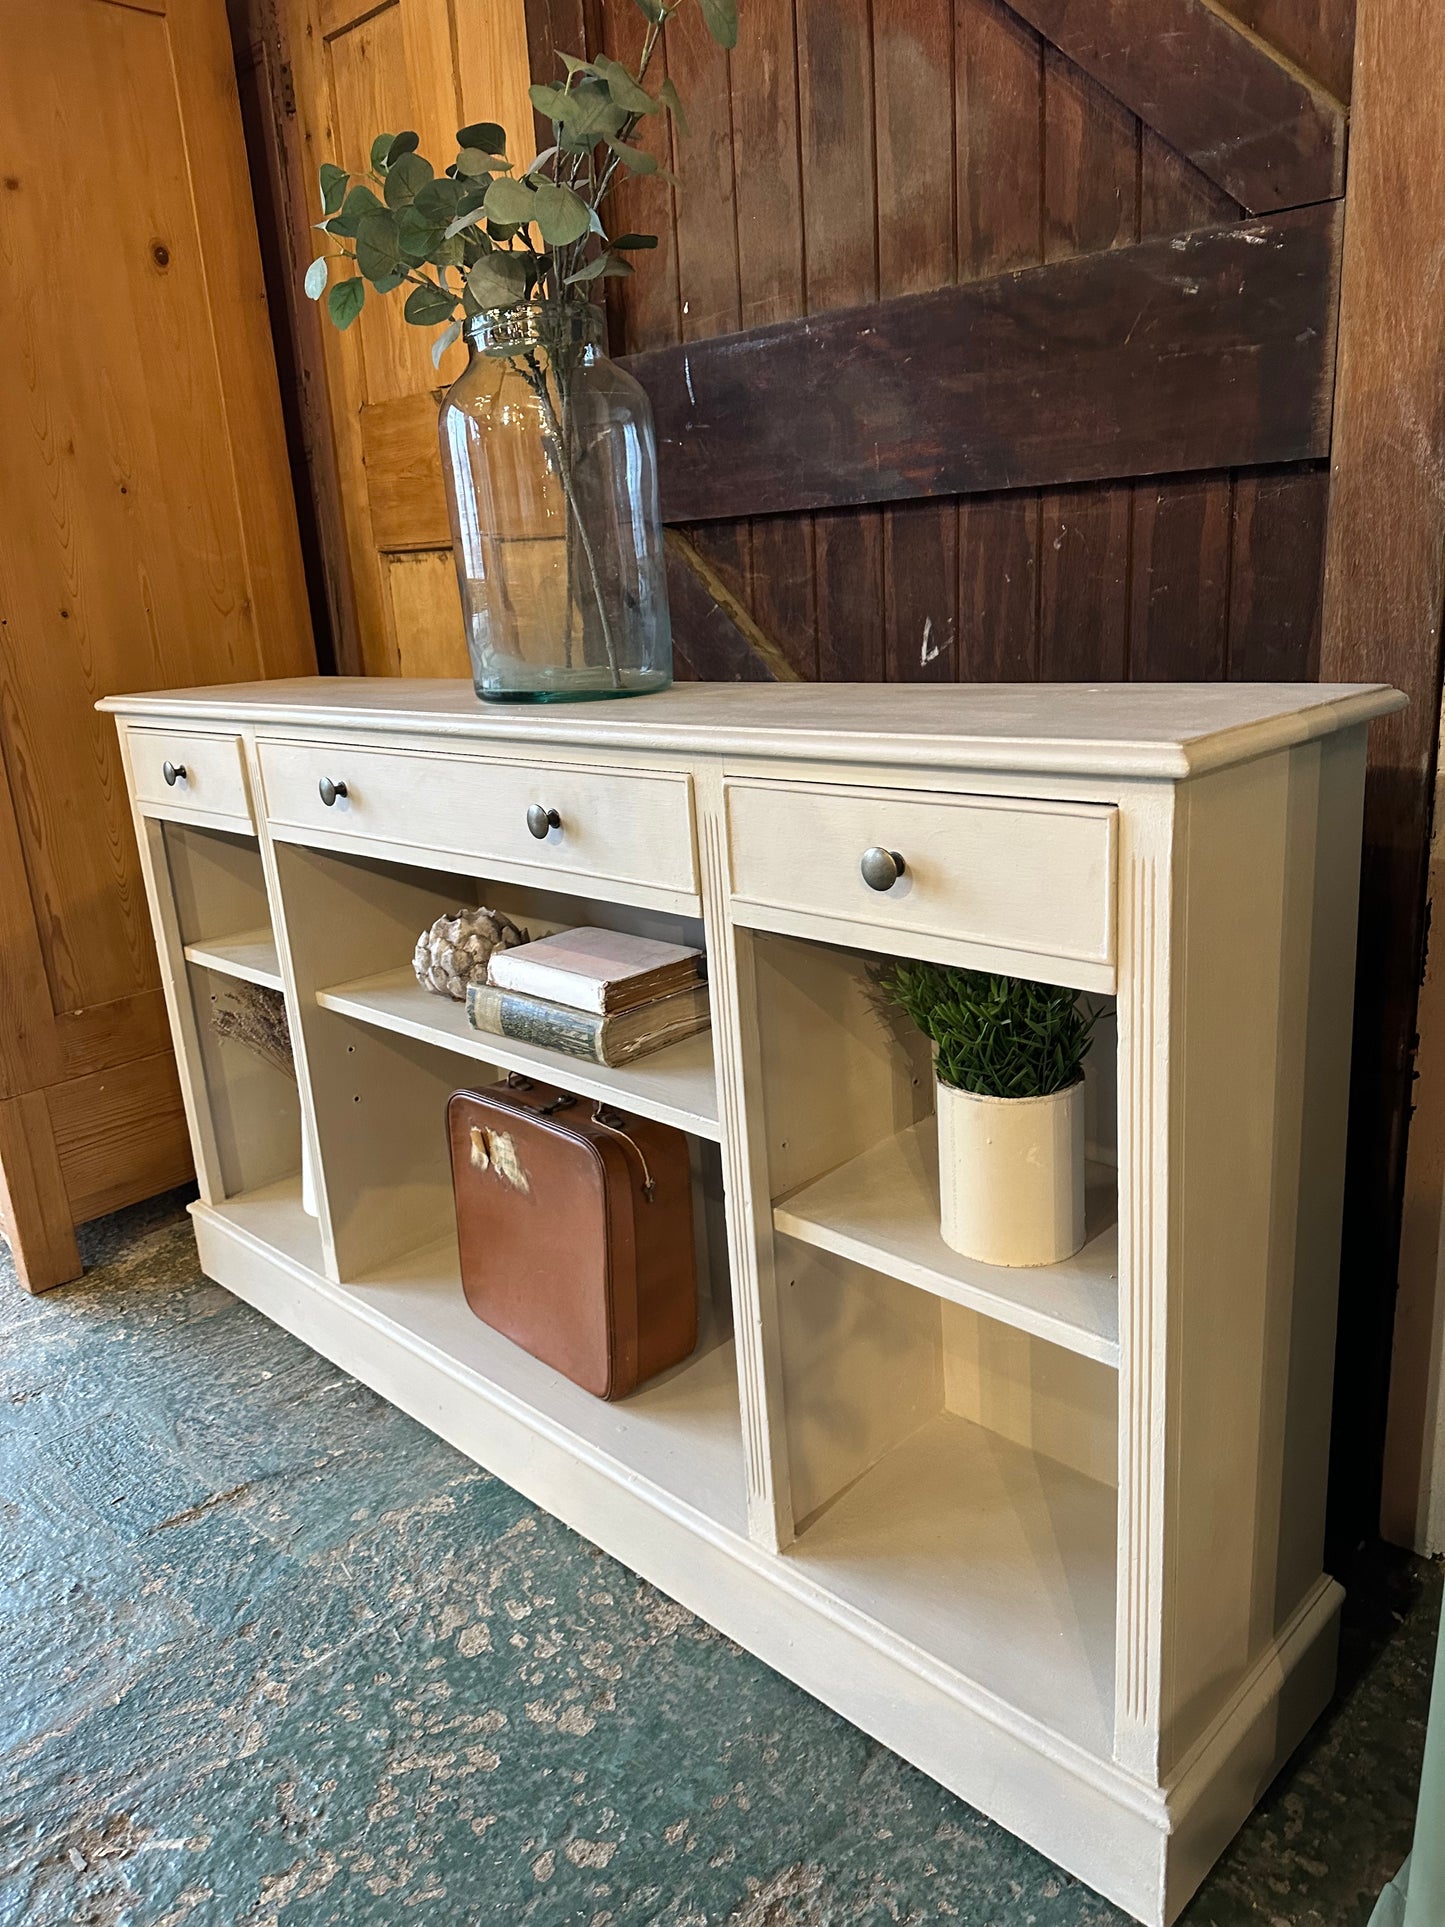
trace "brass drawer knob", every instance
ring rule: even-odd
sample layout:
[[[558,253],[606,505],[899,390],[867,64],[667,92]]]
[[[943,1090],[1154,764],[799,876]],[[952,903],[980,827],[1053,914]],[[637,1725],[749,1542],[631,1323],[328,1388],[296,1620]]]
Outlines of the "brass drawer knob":
[[[560,828],[561,820],[558,811],[535,803],[528,807],[526,815],[527,828],[533,837],[543,841],[548,835],[550,830]]]
[[[905,873],[905,863],[902,854],[876,846],[866,850],[861,859],[860,868],[863,879],[870,889],[880,892],[885,892],[891,889]]]
[[[343,781],[337,781],[327,777],[321,777],[318,787],[321,800],[326,807],[333,807],[338,798],[344,798],[348,795],[347,784]]]
[[[167,786],[174,787],[178,781],[186,780],[187,772],[185,766],[166,760],[163,765],[163,776]]]

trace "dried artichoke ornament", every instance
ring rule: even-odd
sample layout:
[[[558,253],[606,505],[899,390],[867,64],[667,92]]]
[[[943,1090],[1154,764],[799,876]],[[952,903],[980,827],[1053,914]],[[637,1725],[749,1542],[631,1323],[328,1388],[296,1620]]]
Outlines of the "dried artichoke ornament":
[[[441,917],[418,938],[412,963],[418,981],[426,990],[465,1003],[469,982],[486,982],[488,961],[495,950],[508,949],[531,941],[526,931],[503,914],[482,906]]]

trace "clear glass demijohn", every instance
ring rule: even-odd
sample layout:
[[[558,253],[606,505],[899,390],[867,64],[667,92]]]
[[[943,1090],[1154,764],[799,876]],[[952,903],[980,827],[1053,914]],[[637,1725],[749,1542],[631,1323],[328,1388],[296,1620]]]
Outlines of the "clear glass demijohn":
[[[528,305],[476,315],[466,325],[470,362],[441,403],[440,435],[460,590],[475,687],[484,700],[518,702],[598,699],[658,691],[672,681],[672,656],[652,414],[642,386],[601,352],[602,314],[590,304]]]

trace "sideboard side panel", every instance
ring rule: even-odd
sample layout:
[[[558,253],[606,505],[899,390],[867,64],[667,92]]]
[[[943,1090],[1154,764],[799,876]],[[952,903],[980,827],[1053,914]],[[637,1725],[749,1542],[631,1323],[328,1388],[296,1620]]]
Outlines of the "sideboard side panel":
[[[1167,1485],[1163,1529],[1159,1763],[1164,1776],[1229,1704],[1249,1669],[1271,1646],[1320,1577],[1338,1266],[1363,771],[1363,731],[1356,730],[1193,781],[1180,794],[1170,1085],[1169,1313],[1164,1384]]]

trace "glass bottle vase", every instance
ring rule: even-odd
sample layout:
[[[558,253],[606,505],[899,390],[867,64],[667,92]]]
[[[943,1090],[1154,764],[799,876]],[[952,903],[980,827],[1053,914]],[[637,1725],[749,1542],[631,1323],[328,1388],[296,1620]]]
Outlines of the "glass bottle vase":
[[[588,303],[562,306],[532,304],[476,315],[466,325],[470,362],[441,402],[440,437],[461,600],[476,691],[484,701],[532,702],[599,699],[656,691],[672,681],[672,655],[652,415],[646,394],[635,380],[600,351],[602,314]]]

